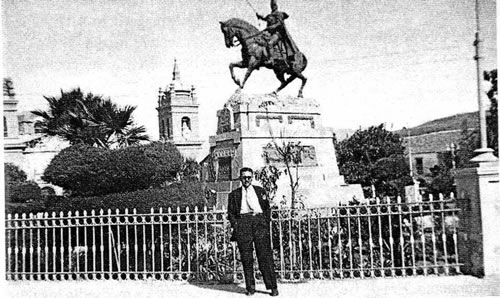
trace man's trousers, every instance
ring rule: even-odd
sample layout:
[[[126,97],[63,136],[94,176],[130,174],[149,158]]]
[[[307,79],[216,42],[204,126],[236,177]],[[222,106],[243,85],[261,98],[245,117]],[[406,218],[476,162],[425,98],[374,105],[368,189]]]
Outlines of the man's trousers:
[[[266,218],[262,214],[252,215],[242,214],[240,219],[238,221],[238,229],[236,237],[242,261],[245,279],[246,287],[247,290],[255,289],[255,283],[253,265],[254,261],[253,254],[254,244],[255,247],[259,268],[262,274],[263,280],[267,289],[277,289],[276,277],[274,269],[273,253],[271,247],[269,224]]]

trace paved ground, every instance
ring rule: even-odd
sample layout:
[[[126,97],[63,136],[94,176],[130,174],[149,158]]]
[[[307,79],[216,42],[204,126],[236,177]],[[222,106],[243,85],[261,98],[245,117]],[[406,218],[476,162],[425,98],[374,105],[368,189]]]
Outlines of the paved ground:
[[[454,277],[418,277],[379,279],[351,280],[313,281],[302,283],[283,283],[279,284],[280,297],[381,297],[394,296],[406,298],[411,297],[446,297],[473,297],[500,296],[500,277],[481,279],[468,276],[456,276]],[[31,281],[10,281],[3,284],[3,297],[97,297],[118,297],[122,298],[131,297],[193,297],[202,298],[245,297],[243,285],[193,284],[182,282],[154,281],[66,281],[55,282]],[[257,293],[252,297],[270,297],[263,284],[257,284]]]

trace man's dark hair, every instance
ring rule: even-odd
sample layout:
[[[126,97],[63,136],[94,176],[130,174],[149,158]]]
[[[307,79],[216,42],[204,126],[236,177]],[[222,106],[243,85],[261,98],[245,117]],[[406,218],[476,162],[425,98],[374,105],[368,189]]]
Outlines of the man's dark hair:
[[[240,177],[241,176],[243,172],[251,172],[253,175],[253,170],[251,168],[247,167],[242,167],[244,168],[241,168],[239,172],[240,173]]]

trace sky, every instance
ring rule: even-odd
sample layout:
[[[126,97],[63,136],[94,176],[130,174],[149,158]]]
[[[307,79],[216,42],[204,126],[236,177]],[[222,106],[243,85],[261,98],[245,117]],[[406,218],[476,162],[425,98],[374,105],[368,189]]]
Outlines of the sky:
[[[144,126],[153,140],[158,139],[157,102],[158,88],[164,89],[171,81],[174,58],[177,59],[183,83],[196,86],[200,108],[200,134],[205,140],[216,132],[216,113],[237,89],[229,74],[228,63],[241,60],[240,48],[226,49],[219,22],[235,17],[246,20],[263,30],[266,24],[257,20],[253,9],[264,15],[270,12],[269,0],[244,0],[106,0],[2,0],[3,76],[12,78],[21,110],[45,109],[46,102],[43,96],[58,96],[61,89],[67,91],[79,86],[83,91],[110,97],[116,104],[138,106],[133,119]],[[290,15],[285,24],[299,48],[307,56],[309,64],[303,74],[309,79],[304,91],[305,100],[312,97],[321,104],[323,125],[335,128],[358,128],[385,123],[388,130],[416,126],[429,120],[478,109],[473,40],[476,28],[473,0],[278,0],[279,9]],[[497,69],[496,0],[480,0],[480,28],[483,49],[482,70]],[[270,93],[280,85],[271,70],[261,69],[250,76],[244,91],[248,93]],[[281,92],[286,95],[296,95],[301,81],[296,80]]]

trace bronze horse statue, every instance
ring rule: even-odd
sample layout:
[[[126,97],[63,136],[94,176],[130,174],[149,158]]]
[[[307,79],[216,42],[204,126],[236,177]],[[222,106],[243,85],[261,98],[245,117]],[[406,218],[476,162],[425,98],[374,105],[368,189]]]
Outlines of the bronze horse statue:
[[[303,81],[299,90],[298,97],[302,97],[303,89],[306,83],[307,79],[302,73],[307,65],[307,59],[305,55],[299,51],[295,53],[291,59],[285,55],[281,55],[273,64],[266,63],[267,59],[264,32],[259,31],[256,27],[245,21],[237,18],[233,18],[224,22],[220,22],[222,31],[224,35],[226,47],[228,48],[239,45],[235,43],[235,38],[241,46],[242,60],[238,62],[230,63],[229,66],[232,79],[240,88],[244,88],[245,83],[253,71],[257,70],[261,67],[265,67],[273,70],[277,78],[282,83],[273,93],[275,94],[284,88],[297,77]],[[243,68],[248,68],[242,82],[237,79],[233,71],[234,67]],[[290,75],[285,80],[285,74]],[[277,47],[280,47],[280,43],[278,43]]]

